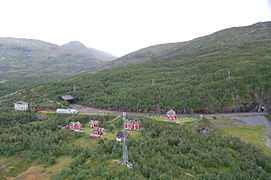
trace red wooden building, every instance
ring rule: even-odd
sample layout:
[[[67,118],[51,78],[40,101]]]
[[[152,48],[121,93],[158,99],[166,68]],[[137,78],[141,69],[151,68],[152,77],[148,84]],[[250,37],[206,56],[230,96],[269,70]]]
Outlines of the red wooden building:
[[[104,128],[94,127],[94,134],[96,134],[101,135],[106,134],[106,130]]]
[[[78,121],[76,122],[70,122],[69,125],[62,127],[62,129],[78,130],[82,129],[82,124]]]
[[[92,128],[96,127],[100,124],[102,123],[99,121],[90,120],[89,125],[90,128]]]
[[[141,121],[137,120],[127,120],[124,124],[124,128],[128,130],[140,130],[141,126]]]
[[[170,110],[166,113],[166,118],[164,119],[169,120],[176,120],[177,118],[175,111],[173,111],[172,109]]]

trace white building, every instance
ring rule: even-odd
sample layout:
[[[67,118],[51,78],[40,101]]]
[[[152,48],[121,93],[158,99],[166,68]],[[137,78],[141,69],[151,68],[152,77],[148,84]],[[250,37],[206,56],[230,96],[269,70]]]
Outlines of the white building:
[[[23,111],[28,110],[28,103],[21,101],[17,101],[19,102],[14,103],[14,108],[15,110],[19,110]]]

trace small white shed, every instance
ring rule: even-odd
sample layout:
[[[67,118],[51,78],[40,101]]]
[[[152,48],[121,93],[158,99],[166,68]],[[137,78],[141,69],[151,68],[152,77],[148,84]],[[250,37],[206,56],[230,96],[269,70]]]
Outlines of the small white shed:
[[[28,103],[27,103],[23,101],[19,101],[15,103],[14,104],[14,108],[15,110],[19,110],[23,111],[28,110]]]

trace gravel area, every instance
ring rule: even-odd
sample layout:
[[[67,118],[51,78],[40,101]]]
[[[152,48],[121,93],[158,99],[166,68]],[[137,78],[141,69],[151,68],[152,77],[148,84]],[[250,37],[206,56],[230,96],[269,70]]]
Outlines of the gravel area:
[[[238,116],[240,117],[231,117],[231,119],[241,120],[241,121],[245,123],[245,125],[249,126],[253,126],[262,125],[266,126],[266,134],[264,138],[266,145],[271,148],[271,122],[264,116],[252,116],[242,117]]]
[[[243,121],[247,126],[251,126],[264,125],[270,128],[271,128],[271,122],[264,116],[252,116],[242,117],[238,116],[240,117],[231,117],[231,119],[234,119]]]

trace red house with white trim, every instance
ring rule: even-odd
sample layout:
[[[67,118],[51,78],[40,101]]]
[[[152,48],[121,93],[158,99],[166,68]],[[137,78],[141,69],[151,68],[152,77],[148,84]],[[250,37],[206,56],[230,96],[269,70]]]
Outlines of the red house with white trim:
[[[175,111],[173,111],[172,109],[170,110],[166,113],[166,118],[164,119],[169,120],[176,120],[177,118]]]
[[[126,122],[124,124],[124,128],[128,130],[136,130],[136,131],[140,130],[141,126],[141,121],[137,120],[126,120]]]
[[[99,121],[90,120],[89,125],[90,128],[92,128],[96,127],[100,124],[102,123]]]
[[[106,130],[104,128],[94,127],[94,129],[93,133],[96,134],[101,135],[106,134]]]
[[[62,129],[78,130],[80,130],[82,129],[82,124],[78,121],[76,122],[70,122],[69,125],[62,127]]]

